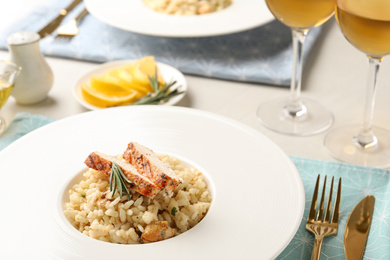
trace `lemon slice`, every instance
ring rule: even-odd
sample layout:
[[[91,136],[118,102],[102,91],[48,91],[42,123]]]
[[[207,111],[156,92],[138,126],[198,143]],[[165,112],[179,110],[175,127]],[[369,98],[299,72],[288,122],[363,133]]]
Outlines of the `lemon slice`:
[[[127,88],[128,89],[132,89],[136,90],[142,94],[145,95],[152,91],[153,91],[153,89],[148,80],[148,84],[143,84],[136,80],[135,80],[134,76],[129,73],[128,71],[124,70],[120,70],[118,74],[118,78],[123,86]]]
[[[121,85],[120,80],[115,77],[105,75],[103,76],[95,76],[91,77],[90,82],[90,86],[97,91],[109,95],[114,94],[121,95],[125,95],[131,93],[129,92],[132,92],[125,88]]]
[[[160,85],[162,85],[165,83],[164,80],[159,71],[155,60],[153,56],[146,56],[136,61],[132,67],[129,66],[128,69],[130,70],[129,73],[133,75],[134,79],[138,82],[145,85],[150,85],[149,81],[148,76],[153,77],[155,76],[156,69],[157,67],[157,71],[158,75],[157,79]]]
[[[83,84],[81,87],[82,93],[82,95],[86,102],[87,102],[98,107],[105,108],[109,107],[116,106],[126,105],[131,103],[134,102],[137,97],[137,93],[136,91],[126,92],[120,92],[125,94],[110,94],[104,93],[99,91],[87,84]]]
[[[134,77],[126,70],[122,68],[118,68],[120,69],[113,69],[109,70],[105,73],[103,77],[110,81],[112,80],[113,83],[128,91],[132,91],[134,90],[138,91],[139,96],[143,96],[147,94],[152,91],[153,91],[153,89],[150,84],[142,84],[134,79]]]
[[[118,67],[109,69],[102,75],[91,76],[89,84],[85,84],[81,86],[83,96],[86,102],[102,108],[106,107],[124,105],[131,103],[145,96],[154,91],[153,87],[149,80],[149,77],[155,77],[156,70],[157,68],[159,86],[162,87],[165,83],[163,78],[159,73],[157,64],[153,56],[148,56],[140,59],[131,64],[127,64],[119,68]]]

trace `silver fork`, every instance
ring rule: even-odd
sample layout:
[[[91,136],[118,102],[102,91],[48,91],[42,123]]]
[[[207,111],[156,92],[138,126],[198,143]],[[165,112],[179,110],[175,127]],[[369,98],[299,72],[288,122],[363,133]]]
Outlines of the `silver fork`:
[[[57,36],[55,37],[71,39],[79,33],[79,29],[77,25],[77,23],[84,15],[88,13],[87,9],[85,8],[73,19],[72,19],[65,24],[61,26],[57,29]]]
[[[330,219],[331,206],[332,200],[332,194],[334,182],[334,176],[332,179],[328,201],[326,210],[324,216],[324,204],[325,196],[326,182],[327,176],[325,176],[321,199],[320,203],[320,207],[316,214],[318,192],[319,186],[320,175],[318,175],[315,188],[307,221],[306,229],[311,232],[315,235],[315,240],[311,257],[312,260],[316,259],[317,260],[319,259],[323,240],[324,237],[337,234],[338,227],[340,206],[341,198],[341,177],[339,180],[337,192],[334,205],[332,218]]]

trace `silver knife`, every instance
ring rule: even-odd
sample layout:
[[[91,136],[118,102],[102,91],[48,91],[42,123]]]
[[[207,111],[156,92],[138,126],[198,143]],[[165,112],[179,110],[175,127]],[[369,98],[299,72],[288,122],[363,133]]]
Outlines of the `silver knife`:
[[[51,34],[61,23],[64,18],[68,13],[70,11],[81,2],[83,1],[81,0],[74,0],[71,4],[64,9],[62,9],[60,10],[60,14],[48,24],[38,32],[38,33],[42,39],[43,38]]]
[[[344,232],[344,245],[346,260],[354,260],[362,258],[371,224],[373,215],[375,200],[374,196],[369,195],[358,203],[351,213],[348,219]]]

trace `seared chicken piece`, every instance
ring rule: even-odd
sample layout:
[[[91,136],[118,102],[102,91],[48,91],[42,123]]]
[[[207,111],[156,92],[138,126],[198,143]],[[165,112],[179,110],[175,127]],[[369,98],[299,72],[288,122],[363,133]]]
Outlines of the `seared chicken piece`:
[[[170,191],[174,190],[176,186],[182,183],[182,179],[175,174],[172,169],[171,169],[160,160],[154,152],[146,147],[134,142],[130,142],[126,151],[124,152],[123,157],[126,161],[135,166],[139,173],[148,178],[160,188],[164,188]]]
[[[141,238],[144,243],[155,242],[167,239],[173,237],[175,233],[175,230],[169,226],[167,221],[158,221],[147,225],[144,232],[141,236]]]
[[[138,173],[134,166],[118,159],[112,156],[108,155],[98,152],[92,152],[87,158],[84,163],[90,168],[100,171],[104,172],[109,177],[111,173],[111,169],[113,162],[117,163],[122,170],[125,175],[132,183],[125,183],[128,187],[145,196],[153,198],[162,188],[159,187],[146,177]]]

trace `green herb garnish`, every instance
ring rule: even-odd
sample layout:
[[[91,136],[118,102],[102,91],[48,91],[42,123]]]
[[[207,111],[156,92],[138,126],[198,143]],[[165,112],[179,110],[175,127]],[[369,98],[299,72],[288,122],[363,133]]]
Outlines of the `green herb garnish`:
[[[113,197],[116,191],[117,188],[119,193],[120,198],[122,198],[122,196],[123,190],[126,194],[129,201],[130,199],[130,194],[125,182],[130,183],[128,184],[132,183],[125,175],[122,170],[117,163],[113,162],[112,164],[110,176],[110,192],[112,192],[112,197]]]
[[[84,198],[86,197],[86,195],[82,194],[79,195]]]
[[[160,89],[159,84],[157,78],[157,70],[156,68],[155,77],[152,77],[148,76],[149,81],[154,91],[154,92],[149,93],[145,96],[135,101],[132,105],[148,105],[159,104],[164,102],[168,100],[172,97],[183,93],[183,91],[179,91],[177,86],[175,89],[171,88],[178,82],[174,81],[169,83],[165,83]]]
[[[175,216],[175,215],[178,211],[176,207],[173,207],[171,211],[171,215]]]

